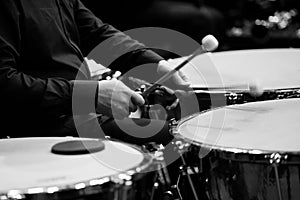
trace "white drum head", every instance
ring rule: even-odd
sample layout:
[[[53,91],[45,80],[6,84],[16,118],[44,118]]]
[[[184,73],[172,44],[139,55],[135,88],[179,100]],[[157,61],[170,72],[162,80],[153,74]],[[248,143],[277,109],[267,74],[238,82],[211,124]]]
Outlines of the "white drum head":
[[[300,128],[300,99],[286,99],[284,100],[278,100],[249,103],[224,107],[194,115],[181,121],[177,128],[178,137],[183,138],[193,143],[194,143],[216,149],[221,149],[230,151],[260,153],[267,152],[289,152],[300,153],[300,136],[299,132]]]
[[[145,160],[144,154],[140,151],[123,143],[110,141],[103,141],[105,145],[105,149],[99,152],[90,154],[74,155],[60,155],[51,153],[52,146],[60,142],[71,140],[75,140],[77,138],[66,138],[30,138],[8,139],[0,140],[0,194],[12,193],[16,190],[21,193],[35,193],[52,192],[59,189],[70,189],[73,187],[84,187],[100,178],[115,176],[130,170],[135,173],[149,164],[152,160]]]
[[[193,88],[210,88],[229,87],[235,85],[245,85],[251,82],[257,83],[266,90],[282,89],[300,87],[300,49],[262,49],[260,50],[251,50],[229,51],[203,54],[193,59],[190,64],[189,64],[181,69],[186,74],[190,81]],[[181,59],[174,59],[174,64],[180,62]]]

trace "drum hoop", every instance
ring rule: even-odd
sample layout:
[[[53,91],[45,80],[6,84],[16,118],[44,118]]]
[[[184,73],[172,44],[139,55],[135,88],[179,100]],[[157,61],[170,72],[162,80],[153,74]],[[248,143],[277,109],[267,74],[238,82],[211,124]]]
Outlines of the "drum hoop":
[[[144,176],[142,173],[153,166],[155,164],[153,161],[153,156],[148,153],[144,150],[136,145],[120,141],[116,139],[111,139],[105,139],[112,142],[117,142],[123,144],[132,148],[138,151],[143,154],[143,159],[139,165],[118,173],[114,175],[102,177],[95,178],[66,185],[58,186],[53,185],[44,187],[40,187],[21,189],[12,189],[4,193],[0,193],[0,199],[26,199],[30,196],[34,196],[34,198],[39,199],[39,198],[49,200],[57,199],[61,199],[60,196],[66,195],[64,193],[69,192],[73,194],[77,197],[85,195],[99,194],[107,189],[101,187],[107,184],[113,184],[115,187],[109,186],[108,190],[112,191],[112,189],[118,189],[123,186],[127,186],[128,182],[137,180]],[[3,139],[4,140],[11,140],[11,138]],[[93,139],[91,138],[83,138],[86,139]],[[54,137],[52,138],[58,138]]]
[[[228,94],[232,93],[241,94],[249,94],[249,92],[248,90],[232,89],[223,89],[219,87],[210,87],[198,86],[194,86],[192,87],[195,93],[199,93],[214,94]],[[264,88],[264,93],[285,93],[300,94],[300,87],[298,87],[294,86],[296,87],[284,87],[271,89],[269,88]]]
[[[250,155],[255,160],[260,163],[269,163],[269,162],[268,158],[273,154],[277,154],[288,157],[281,163],[286,163],[287,158],[289,160],[288,164],[300,164],[300,151],[296,152],[288,151],[272,151],[257,149],[234,148],[226,146],[219,146],[211,144],[205,144],[202,142],[187,138],[182,135],[178,130],[180,125],[189,120],[204,113],[223,108],[228,106],[221,106],[219,107],[210,109],[195,113],[189,116],[185,117],[180,120],[179,120],[178,124],[175,129],[171,131],[173,135],[176,139],[182,140],[187,143],[203,148],[212,150],[216,153],[217,151],[219,156],[221,154],[224,159],[235,160],[249,160],[245,158],[248,158]],[[240,157],[241,158],[236,158],[236,157]],[[231,106],[233,105],[228,105]]]

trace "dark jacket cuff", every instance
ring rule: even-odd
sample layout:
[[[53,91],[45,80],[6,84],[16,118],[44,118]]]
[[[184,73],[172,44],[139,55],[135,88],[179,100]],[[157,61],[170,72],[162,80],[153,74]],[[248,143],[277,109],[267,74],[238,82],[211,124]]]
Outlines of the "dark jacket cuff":
[[[98,81],[83,80],[73,81],[72,101],[72,106],[73,114],[75,115],[91,113],[95,113],[96,111],[97,100],[98,92]]]

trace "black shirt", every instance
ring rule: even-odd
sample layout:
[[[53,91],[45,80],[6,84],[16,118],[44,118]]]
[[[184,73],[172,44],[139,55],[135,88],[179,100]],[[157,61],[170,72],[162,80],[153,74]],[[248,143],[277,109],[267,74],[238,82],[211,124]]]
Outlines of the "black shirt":
[[[132,39],[109,25],[104,23],[93,15],[79,0],[0,0],[0,88],[1,94],[0,107],[2,111],[0,124],[9,125],[9,130],[13,130],[17,126],[22,126],[26,130],[31,130],[32,126],[36,126],[40,124],[51,127],[52,120],[55,120],[63,115],[68,115],[72,114],[72,90],[75,76],[77,80],[76,84],[83,88],[81,96],[83,100],[96,95],[97,82],[89,80],[90,78],[88,68],[82,65],[84,58],[100,43],[110,38],[109,44],[114,46],[109,50],[120,49],[125,52],[132,51],[136,56],[128,55],[131,59],[125,59],[127,63],[123,63],[124,66],[137,64],[158,62],[162,58],[151,51],[143,49],[144,45]]]

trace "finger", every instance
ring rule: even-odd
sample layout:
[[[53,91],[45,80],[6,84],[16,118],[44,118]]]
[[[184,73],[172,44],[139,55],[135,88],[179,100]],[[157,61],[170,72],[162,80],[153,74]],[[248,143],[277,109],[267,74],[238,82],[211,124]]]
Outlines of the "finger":
[[[115,119],[119,119],[120,120],[126,118],[126,115],[118,114],[117,114],[113,115],[114,120]]]
[[[135,112],[137,110],[137,106],[134,104],[133,103],[131,99],[129,102],[129,112]]]
[[[130,112],[129,114],[129,109],[123,108],[119,108],[117,111],[113,112],[113,117],[116,119],[124,119],[124,118],[129,116]]]
[[[178,98],[184,98],[189,96],[195,93],[192,91],[180,90],[176,90],[175,92],[175,96]]]
[[[179,99],[177,98],[171,105],[166,107],[167,110],[170,110],[175,108],[175,106],[176,108],[179,103]]]
[[[174,95],[175,94],[174,90],[173,90],[168,87],[164,86],[160,86],[160,88],[164,90],[166,92],[171,95]]]
[[[131,100],[134,105],[136,105],[141,106],[145,104],[145,101],[143,97],[139,94],[133,91],[132,93]]]
[[[184,89],[189,88],[190,84],[190,83],[183,80],[179,75],[179,73],[175,73],[172,77],[172,82],[176,85],[178,89]]]
[[[183,73],[180,71],[178,71],[177,76],[179,77],[180,81],[180,85],[186,87],[190,87],[190,82],[188,80],[187,76]]]
[[[179,70],[178,72],[180,77],[186,82],[190,84],[188,77],[185,75],[187,74],[185,74],[181,71]]]

